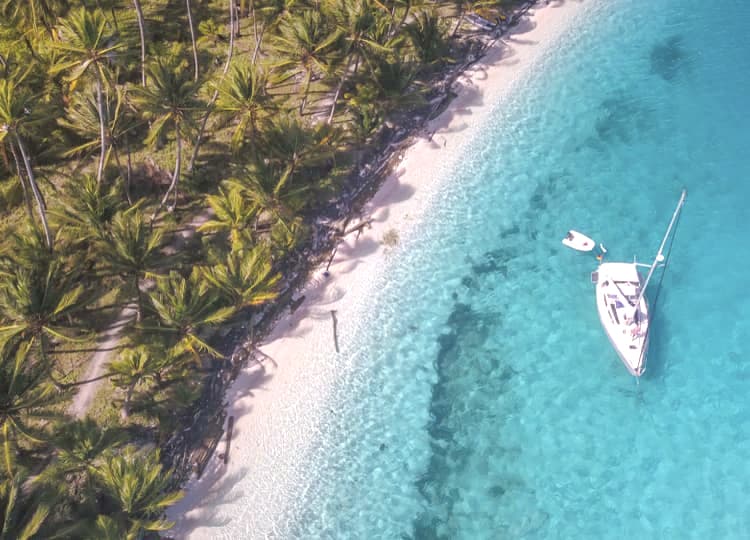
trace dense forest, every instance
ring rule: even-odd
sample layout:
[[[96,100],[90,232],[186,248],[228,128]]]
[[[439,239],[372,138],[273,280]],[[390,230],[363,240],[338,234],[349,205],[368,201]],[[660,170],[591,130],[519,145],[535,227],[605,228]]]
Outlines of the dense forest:
[[[195,404],[209,374],[226,358],[216,345],[216,329],[243,323],[277,297],[313,239],[315,218],[338,200],[344,186],[363,175],[364,165],[416,111],[425,111],[443,72],[468,54],[478,35],[501,27],[520,1],[419,0],[0,0],[0,430],[2,458],[0,465],[0,538],[146,538],[171,528],[162,511],[180,496],[158,449],[180,426],[181,413]],[[95,386],[94,401],[76,404],[75,395]],[[102,362],[101,373],[87,380],[91,362]]]

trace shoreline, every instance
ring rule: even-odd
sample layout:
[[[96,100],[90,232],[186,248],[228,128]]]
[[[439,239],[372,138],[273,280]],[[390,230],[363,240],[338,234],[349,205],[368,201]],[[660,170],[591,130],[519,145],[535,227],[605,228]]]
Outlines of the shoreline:
[[[342,239],[330,265],[330,276],[324,276],[325,263],[315,270],[299,295],[306,297],[295,311],[280,318],[259,348],[266,357],[263,362],[247,365],[227,391],[227,419],[234,418],[231,449],[226,466],[218,456],[226,451],[226,433],[200,479],[192,479],[185,485],[186,496],[167,511],[169,519],[177,522],[170,535],[181,538],[247,537],[277,535],[277,525],[301,487],[297,481],[304,476],[305,452],[314,445],[318,423],[326,409],[327,394],[341,377],[340,369],[329,360],[336,355],[334,327],[339,341],[346,342],[357,330],[358,322],[367,312],[367,300],[377,277],[386,269],[392,248],[382,245],[395,234],[402,239],[417,230],[430,205],[445,170],[454,164],[483,123],[482,113],[515,94],[514,88],[583,10],[583,1],[554,2],[534,7],[459,78],[451,89],[458,94],[438,117],[427,123],[424,134],[403,152],[399,164],[364,207],[361,215],[373,220],[369,226]]]

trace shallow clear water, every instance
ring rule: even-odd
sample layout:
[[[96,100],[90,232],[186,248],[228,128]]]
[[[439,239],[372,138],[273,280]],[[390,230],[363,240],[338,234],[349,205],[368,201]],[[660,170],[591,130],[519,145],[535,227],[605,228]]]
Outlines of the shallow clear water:
[[[427,222],[398,248],[367,318],[342,332],[341,355],[352,368],[335,391],[316,448],[306,457],[309,474],[295,504],[276,531],[280,537],[315,538],[747,538],[750,534],[750,410],[748,349],[750,302],[745,285],[750,253],[746,242],[750,169],[747,128],[750,117],[750,4],[734,0],[715,4],[693,0],[593,2],[589,13],[511,100],[488,110],[486,128],[438,195]],[[653,257],[683,185],[690,191],[654,315],[648,369],[639,386],[626,372],[600,328],[588,275],[595,265],[593,256],[564,249],[559,240],[572,227],[606,243],[611,260]]]

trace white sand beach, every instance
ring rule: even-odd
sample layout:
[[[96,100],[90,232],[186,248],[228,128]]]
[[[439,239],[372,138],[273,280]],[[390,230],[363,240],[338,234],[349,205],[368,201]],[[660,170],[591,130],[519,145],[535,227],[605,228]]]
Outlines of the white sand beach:
[[[327,397],[340,376],[336,363],[328,360],[336,357],[331,311],[335,310],[339,342],[346,345],[366,312],[374,278],[386,271],[390,256],[398,254],[398,246],[389,250],[382,241],[394,231],[403,240],[423,221],[442,174],[465,151],[467,142],[476,136],[488,108],[513,95],[513,89],[555,45],[577,18],[584,16],[587,3],[580,0],[560,0],[535,8],[460,79],[454,90],[458,95],[444,113],[430,123],[425,135],[405,152],[398,168],[367,205],[363,216],[372,219],[371,227],[349,235],[339,247],[326,278],[321,267],[301,293],[306,298],[297,310],[281,319],[260,348],[268,357],[263,364],[246,367],[227,393],[228,415],[235,418],[228,465],[215,454],[201,478],[187,483],[185,497],[168,511],[168,518],[177,522],[172,537],[197,539],[277,537],[282,517],[289,515],[304,486],[297,481],[305,475],[305,454],[315,443],[320,420],[328,406]],[[225,452],[226,441],[220,441],[217,454]]]

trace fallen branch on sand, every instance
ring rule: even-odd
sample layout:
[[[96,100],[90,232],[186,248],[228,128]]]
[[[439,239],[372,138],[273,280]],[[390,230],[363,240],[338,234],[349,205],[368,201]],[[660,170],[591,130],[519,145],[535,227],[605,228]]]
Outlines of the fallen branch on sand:
[[[333,329],[333,336],[334,340],[335,350],[338,354],[339,348],[337,332],[337,325],[336,310],[331,310],[330,313],[331,313]]]

